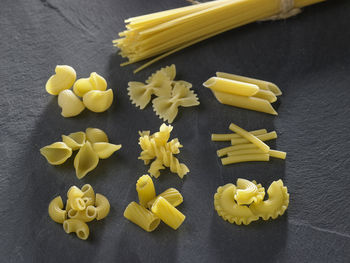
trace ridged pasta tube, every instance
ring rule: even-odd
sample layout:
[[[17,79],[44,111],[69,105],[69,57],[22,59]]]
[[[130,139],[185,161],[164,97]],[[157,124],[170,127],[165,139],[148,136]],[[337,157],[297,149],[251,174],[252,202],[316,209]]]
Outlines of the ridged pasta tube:
[[[47,82],[46,85],[46,90],[49,94],[53,95],[57,95],[62,91],[71,88],[71,87],[75,81],[76,77],[76,73],[74,69],[72,67],[65,65],[57,65],[55,69],[56,74],[51,76]]]
[[[64,142],[55,142],[40,149],[40,152],[46,159],[51,165],[59,165],[65,162],[72,154],[72,149],[65,144]]]
[[[119,145],[103,142],[97,142],[92,145],[93,147],[93,149],[97,154],[100,159],[104,159],[108,158],[115,152],[119,150],[122,146],[120,143]]]
[[[78,179],[80,179],[86,176],[86,174],[96,168],[97,165],[99,161],[99,157],[98,156],[92,148],[92,147],[89,141],[87,141],[80,149],[76,156],[75,157],[74,162],[74,166],[76,171],[76,175]]]
[[[96,90],[92,90],[86,93],[83,97],[83,102],[86,107],[90,110],[98,113],[106,111],[112,105],[113,101],[113,93],[112,89],[109,89],[105,91]]]
[[[90,205],[86,207],[86,209],[79,211],[72,209],[68,211],[68,217],[73,219],[77,219],[82,221],[85,222],[89,222],[93,220],[97,217],[97,211],[96,207]]]
[[[136,203],[137,202],[131,202],[126,208],[124,212],[124,217],[139,226],[143,229],[148,232],[151,232],[155,230],[159,224],[160,223],[160,219],[150,211]]]
[[[87,128],[85,132],[86,134],[87,140],[93,144],[96,143],[100,142],[104,142],[108,143],[109,142],[107,134],[102,130],[97,128]]]
[[[160,196],[167,200],[169,203],[175,207],[179,205],[183,202],[183,197],[179,191],[177,189],[173,188],[169,188],[163,192],[147,203],[147,206],[150,210],[155,200]]]
[[[61,224],[65,221],[67,217],[67,213],[66,210],[63,210],[63,206],[64,208],[63,202],[61,196],[57,196],[51,201],[48,208],[48,212],[51,219],[56,222]]]
[[[136,189],[138,194],[139,202],[141,206],[146,207],[147,203],[151,200],[156,196],[154,185],[152,180],[150,176],[148,175],[142,175],[137,181],[136,185]]]
[[[74,132],[76,133],[72,133],[67,136],[66,135],[62,135],[62,141],[69,147],[74,151],[80,149],[84,144],[86,140],[86,136],[84,132]]]
[[[259,92],[259,87],[256,85],[239,81],[233,80],[217,77],[212,77],[202,84],[204,86],[211,89],[211,90],[233,94],[243,96],[252,96]]]
[[[97,193],[96,196],[95,203],[97,214],[96,219],[99,220],[103,219],[104,218],[109,214],[110,210],[110,204],[108,200],[104,195]]]
[[[157,216],[165,223],[175,230],[182,224],[185,219],[185,215],[183,214],[173,206],[164,198],[160,196],[155,200],[151,208],[151,211]]]
[[[68,219],[63,222],[63,228],[65,232],[69,234],[69,233],[74,232],[76,233],[77,237],[83,240],[85,240],[88,238],[89,234],[89,228],[87,224],[80,220],[76,219]]]
[[[67,89],[60,92],[58,96],[58,104],[61,109],[62,109],[61,114],[63,117],[73,117],[79,115],[85,108],[84,104],[83,103],[72,91]]]

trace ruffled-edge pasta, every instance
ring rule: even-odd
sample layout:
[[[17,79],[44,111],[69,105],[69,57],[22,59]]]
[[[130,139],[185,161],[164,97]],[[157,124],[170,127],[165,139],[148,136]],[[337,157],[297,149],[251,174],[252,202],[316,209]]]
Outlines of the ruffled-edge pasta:
[[[46,159],[51,165],[59,165],[64,163],[72,154],[72,149],[69,147],[63,142],[56,142],[51,144],[40,149],[40,152]]]
[[[49,215],[52,220],[58,223],[62,223],[66,220],[67,216],[67,214],[66,210],[63,210],[64,204],[63,206],[63,202],[61,196],[57,196],[51,201],[49,205],[48,210]]]
[[[161,72],[167,76],[169,80],[173,81],[175,79],[176,75],[176,67],[173,63],[172,65],[164,67],[160,69],[151,75],[146,81],[148,84],[152,82],[154,77],[155,77],[157,73]]]
[[[85,240],[88,238],[89,234],[89,229],[88,225],[84,222],[80,220],[76,219],[68,219],[63,222],[63,227],[64,231],[68,234],[74,232],[76,233],[77,237],[83,240]]]
[[[62,135],[62,141],[69,147],[74,151],[80,149],[84,144],[86,140],[86,135],[84,132],[78,131],[80,132],[71,133],[68,135]]]
[[[236,183],[237,187],[236,192],[234,196],[234,198],[239,205],[248,205],[254,202],[254,203],[258,203],[262,201],[265,195],[265,191],[264,187],[261,186],[261,184],[257,184],[255,180],[251,181],[245,179],[239,178]]]

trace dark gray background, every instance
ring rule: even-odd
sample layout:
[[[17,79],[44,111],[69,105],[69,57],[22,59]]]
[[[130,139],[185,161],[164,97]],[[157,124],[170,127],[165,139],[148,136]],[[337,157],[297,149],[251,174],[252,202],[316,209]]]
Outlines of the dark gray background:
[[[121,60],[111,42],[124,27],[123,20],[129,17],[187,5],[184,0],[124,1],[41,0],[23,1],[2,0],[0,4],[0,65],[1,111],[0,214],[0,262],[9,262],[259,262],[349,262],[350,245],[349,200],[350,141],[349,124],[350,42],[350,1],[330,1],[306,8],[302,14],[285,21],[254,23],[226,33],[188,48],[157,63],[136,75],[131,72],[136,66],[120,67]],[[121,216],[128,203],[137,199],[135,185],[137,178],[148,170],[138,158],[139,152],[137,130],[156,131],[162,122],[153,112],[150,106],[142,112],[130,103],[126,90],[128,80],[143,81],[154,70],[175,63],[178,71],[177,78],[191,82],[201,102],[199,107],[182,108],[174,123],[173,137],[178,137],[184,146],[179,157],[192,170],[182,181],[175,175],[166,172],[154,182],[158,192],[174,186],[184,195],[184,202],[179,208],[187,217],[183,225],[176,232],[163,224],[153,233],[147,233]],[[290,205],[286,214],[276,220],[255,222],[248,226],[231,225],[220,218],[213,207],[213,196],[218,186],[235,181],[240,177],[256,180],[267,187],[273,181],[282,178],[290,192]],[[107,113],[97,114],[87,111],[75,118],[62,118],[57,103],[57,98],[46,93],[45,84],[57,64],[71,65],[76,69],[78,77],[86,77],[93,71],[101,73],[115,93],[115,101]],[[60,139],[60,135],[85,129],[87,127],[97,127],[106,131],[112,143],[123,143],[123,148],[109,159],[101,161],[97,168],[82,180],[76,179],[72,159],[62,166],[53,167],[39,153],[40,148]],[[201,84],[218,70],[269,80],[276,83],[284,93],[275,106],[280,114],[276,116],[220,105]],[[48,218],[47,209],[49,201],[58,194],[63,196],[72,184],[80,186],[85,183],[91,183],[95,190],[107,196],[111,204],[111,214],[103,221],[89,223],[91,234],[88,241],[81,241],[74,234],[66,235],[61,226]],[[279,138],[269,145],[289,153],[286,160],[274,160],[264,163],[248,163],[222,167],[215,152],[225,144],[210,142],[210,133],[225,133],[231,121],[246,129],[266,128],[277,131]]]

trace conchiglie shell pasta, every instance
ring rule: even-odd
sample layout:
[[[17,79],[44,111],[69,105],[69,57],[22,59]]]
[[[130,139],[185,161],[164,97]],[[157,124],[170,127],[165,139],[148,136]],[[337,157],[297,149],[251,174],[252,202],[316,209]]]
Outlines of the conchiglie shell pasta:
[[[76,74],[75,70],[71,67],[66,65],[57,65],[55,69],[56,74],[51,76],[47,82],[46,85],[46,90],[49,94],[53,95],[57,95],[62,91],[71,88],[76,79]]]
[[[59,165],[65,162],[72,154],[72,149],[67,146],[64,142],[56,142],[52,144],[44,147],[40,149],[40,153],[45,157],[50,164],[55,165]]]
[[[76,171],[76,175],[78,179],[80,179],[86,176],[86,174],[96,168],[97,164],[98,164],[99,160],[98,156],[92,148],[91,144],[88,140],[80,149],[76,156],[74,160],[74,166]]]
[[[90,91],[83,96],[83,102],[86,107],[90,110],[94,112],[103,112],[107,110],[111,105],[113,101],[113,91],[110,89],[106,91],[94,90]]]
[[[72,133],[67,136],[66,135],[62,135],[62,141],[69,147],[73,150],[73,151],[81,148],[84,144],[86,140],[86,136],[84,132],[74,132],[76,133]]]
[[[110,157],[115,151],[119,150],[122,146],[121,144],[117,145],[109,143],[102,142],[98,142],[93,144],[93,149],[97,154],[100,159],[105,159]]]
[[[70,90],[65,90],[61,92],[60,91],[58,98],[58,104],[62,109],[61,115],[64,117],[73,117],[79,115],[85,108],[85,107],[82,101]]]
[[[86,134],[87,140],[94,144],[95,143],[100,142],[104,142],[108,143],[109,142],[107,134],[102,130],[97,128],[87,128],[85,132],[86,132]]]

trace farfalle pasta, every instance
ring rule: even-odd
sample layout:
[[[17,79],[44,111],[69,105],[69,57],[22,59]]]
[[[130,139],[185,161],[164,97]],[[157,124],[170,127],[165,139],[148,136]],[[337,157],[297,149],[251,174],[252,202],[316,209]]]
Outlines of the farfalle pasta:
[[[214,207],[220,217],[227,221],[239,225],[243,224],[247,225],[254,221],[258,220],[260,217],[264,220],[268,220],[270,218],[274,219],[280,216],[282,216],[288,207],[289,201],[289,195],[287,189],[283,184],[282,180],[274,181],[268,189],[268,199],[264,201],[265,192],[263,187],[254,181],[251,182],[244,179],[237,179],[237,186],[231,183],[218,187],[217,191],[214,196]]]
[[[63,163],[72,155],[72,151],[79,150],[74,159],[74,166],[77,178],[80,179],[86,176],[91,171],[97,167],[99,160],[108,158],[115,152],[119,150],[122,146],[121,144],[115,144],[109,143],[108,137],[105,132],[97,128],[87,128],[85,132],[80,131],[66,135],[62,135],[62,142],[56,142],[40,149],[40,153],[45,157],[50,164],[54,165],[58,165]]]
[[[95,193],[91,185],[87,184],[80,189],[74,185],[67,191],[67,200],[65,210],[61,196],[56,197],[49,203],[48,211],[50,218],[57,223],[63,224],[63,228],[66,233],[70,233],[75,232],[78,238],[85,240],[89,237],[89,228],[86,223],[95,219],[100,220],[104,218],[109,214],[110,206],[108,199],[104,196],[98,193]]]

